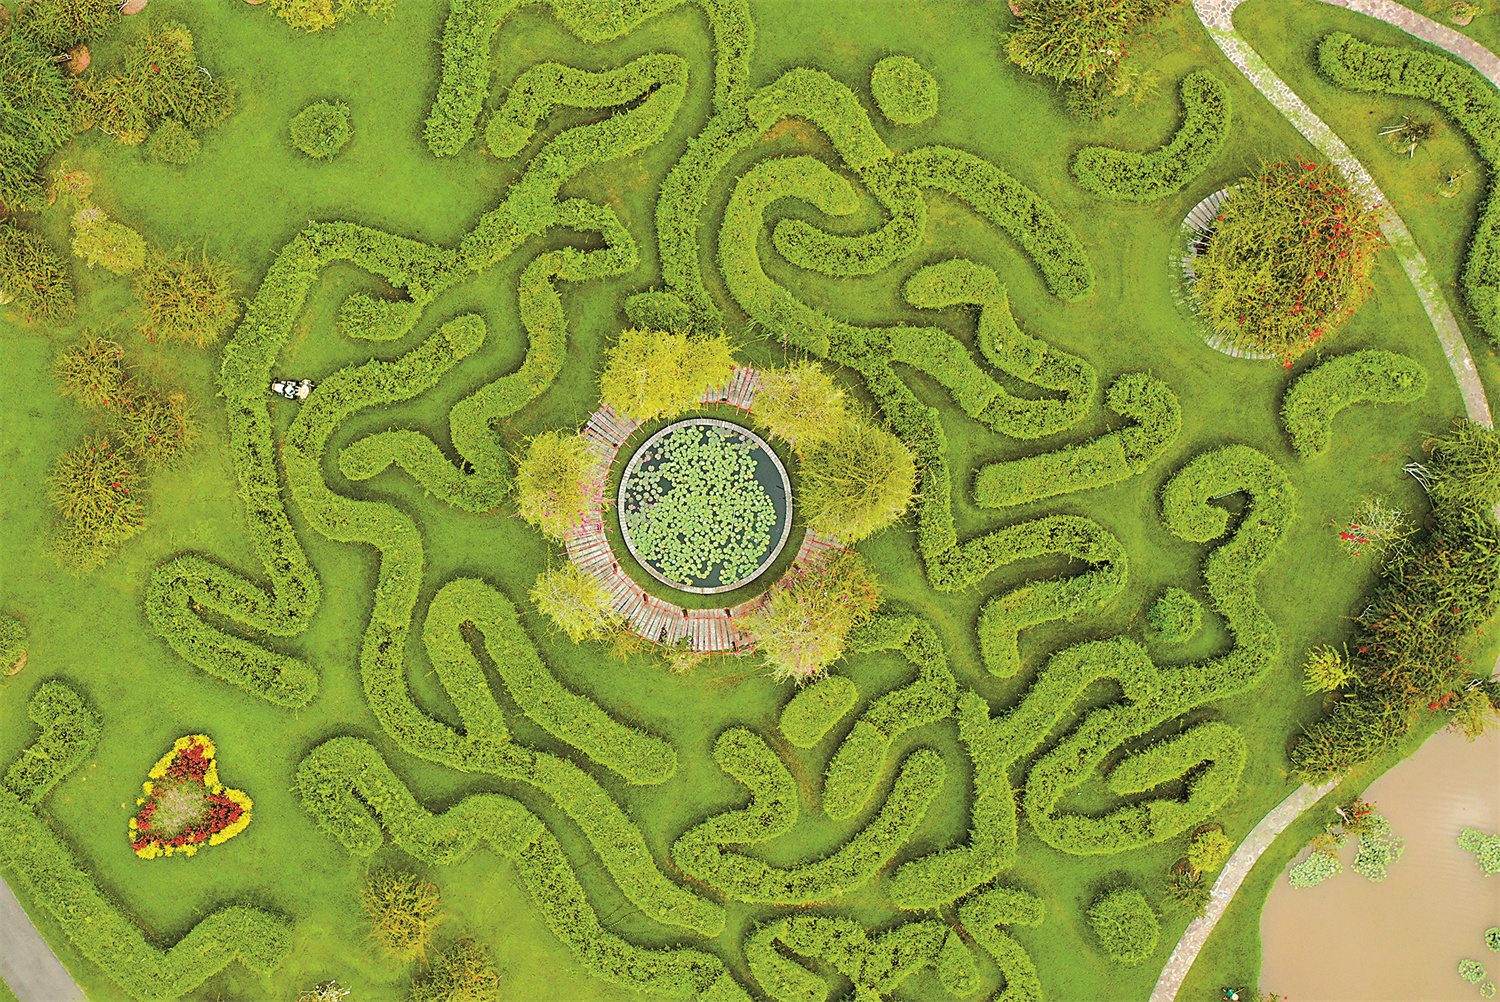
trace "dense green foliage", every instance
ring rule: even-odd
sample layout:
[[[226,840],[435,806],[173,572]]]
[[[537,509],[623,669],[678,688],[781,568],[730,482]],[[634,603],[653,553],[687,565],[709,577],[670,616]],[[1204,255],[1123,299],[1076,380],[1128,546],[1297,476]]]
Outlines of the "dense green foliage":
[[[896,521],[909,506],[916,478],[915,458],[902,442],[890,432],[868,421],[852,420],[831,437],[810,447],[805,455],[799,498],[807,524],[818,532],[852,543],[865,539]]]
[[[1158,918],[1141,892],[1133,887],[1107,893],[1091,904],[1087,912],[1091,927],[1106,953],[1123,964],[1132,965],[1140,962],[1150,955],[1153,950],[1160,931]]]
[[[21,622],[7,615],[0,615],[0,669],[7,673],[17,664],[26,652],[28,640],[28,632]]]
[[[36,211],[43,207],[43,186],[37,175],[46,158],[67,143],[77,129],[77,114],[61,65],[52,58],[56,50],[66,48],[78,39],[73,25],[65,22],[62,5],[36,1],[25,5],[23,13],[0,24],[0,213],[7,215],[20,211]],[[82,25],[90,37],[104,25]],[[92,5],[105,10],[110,5],[94,0]],[[57,22],[45,17],[48,12],[58,15]]]
[[[352,136],[349,107],[341,102],[320,101],[310,105],[297,114],[291,121],[290,130],[291,143],[299,150],[314,159],[325,160],[330,159],[344,147]]]
[[[901,125],[914,125],[929,119],[936,113],[938,105],[938,86],[934,78],[919,63],[907,56],[887,56],[877,63],[871,75],[871,91],[882,114],[893,123]]]
[[[1415,401],[1427,392],[1428,378],[1426,370],[1407,356],[1380,350],[1367,350],[1334,357],[1302,373],[1290,386],[1283,401],[1281,419],[1293,447],[1303,459],[1311,458],[1325,452],[1331,440],[1333,418],[1346,407],[1363,402],[1391,403]]]
[[[1222,82],[1204,70],[1186,76],[1180,86],[1185,115],[1182,125],[1169,143],[1157,150],[1143,154],[1095,146],[1081,149],[1072,162],[1073,175],[1084,188],[1103,197],[1133,201],[1151,201],[1176,193],[1195,180],[1222,151],[1228,139],[1232,116],[1229,92]]]
[[[1048,76],[1063,82],[1092,77],[1116,65],[1125,55],[1123,41],[1128,32],[1147,19],[1163,14],[1180,0],[1019,0],[1017,5],[1019,25],[1003,37],[1009,58],[1027,72]]]
[[[73,287],[63,263],[44,237],[21,228],[8,221],[0,221],[0,303],[17,300],[26,311],[27,318],[62,319],[71,316],[75,309]]]
[[[1233,187],[1220,206],[1211,238],[1193,262],[1192,296],[1201,314],[1234,348],[1276,356],[1288,365],[1348,320],[1369,295],[1375,259],[1384,242],[1378,210],[1367,205],[1332,166],[1299,161],[1263,164],[1259,173]]]
[[[132,278],[132,291],[143,312],[146,332],[202,348],[218,340],[233,327],[240,314],[240,302],[233,295],[234,270],[222,260],[209,257],[205,248],[196,258],[183,248],[168,250],[149,248],[143,263]]]
[[[1191,594],[1180,588],[1170,587],[1163,592],[1152,605],[1147,614],[1148,636],[1162,643],[1173,644],[1185,642],[1197,634],[1202,622],[1202,606]]]
[[[590,487],[598,478],[599,461],[591,451],[587,439],[581,435],[565,435],[553,430],[534,437],[527,444],[527,450],[517,464],[514,481],[518,514],[551,538],[561,540],[584,520],[596,498]],[[346,462],[353,462],[351,453],[345,452]]]
[[[605,369],[600,378],[600,400],[619,414],[637,420],[660,416],[671,417],[699,401],[707,389],[727,384],[734,367],[731,344],[725,337],[695,338],[684,332],[624,330],[609,353]]]
[[[1323,38],[1318,47],[1319,68],[1334,82],[1351,89],[1408,95],[1435,102],[1465,133],[1492,174],[1500,163],[1500,94],[1472,68],[1434,51],[1371,45],[1340,31]],[[1465,300],[1478,325],[1493,345],[1500,346],[1500,186],[1491,178],[1488,195],[1473,229],[1461,281]]]
[[[147,251],[145,241],[137,231],[111,219],[100,208],[86,207],[78,211],[72,218],[72,248],[75,255],[86,260],[90,268],[100,264],[108,271],[122,275],[134,272],[144,264]]]

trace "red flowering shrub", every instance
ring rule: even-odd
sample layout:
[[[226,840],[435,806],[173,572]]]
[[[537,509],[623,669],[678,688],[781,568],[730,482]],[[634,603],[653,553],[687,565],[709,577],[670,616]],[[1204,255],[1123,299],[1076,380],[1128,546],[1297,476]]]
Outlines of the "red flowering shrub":
[[[1242,181],[1221,206],[1212,235],[1194,265],[1193,296],[1206,319],[1239,349],[1274,354],[1287,365],[1346,321],[1369,295],[1374,258],[1383,244],[1378,211],[1365,207],[1332,166],[1298,161],[1263,165],[1260,176]]]

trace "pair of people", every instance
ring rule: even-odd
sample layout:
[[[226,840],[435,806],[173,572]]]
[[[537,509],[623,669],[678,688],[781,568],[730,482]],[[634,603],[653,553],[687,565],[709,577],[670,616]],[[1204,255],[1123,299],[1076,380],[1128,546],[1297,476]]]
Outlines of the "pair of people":
[[[307,378],[302,380],[282,380],[274,381],[269,388],[271,392],[288,399],[302,400],[306,398],[315,387],[315,383]]]

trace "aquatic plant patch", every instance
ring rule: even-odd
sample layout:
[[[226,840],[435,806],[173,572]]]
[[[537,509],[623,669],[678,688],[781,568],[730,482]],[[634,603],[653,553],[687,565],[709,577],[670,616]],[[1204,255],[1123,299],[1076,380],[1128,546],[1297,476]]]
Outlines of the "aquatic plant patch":
[[[138,856],[148,859],[180,852],[192,857],[203,844],[218,845],[240,833],[250,824],[253,802],[245,793],[219,784],[213,742],[205,735],[190,735],[178,739],[171,750],[154,765],[143,788],[144,796],[136,801],[141,810],[130,820],[131,847]]]
[[[646,445],[634,458],[621,486],[619,505],[622,528],[637,558],[674,584],[696,587],[729,585],[751,576],[771,551],[773,530],[784,521],[766,486],[757,477],[758,461],[761,446],[742,433],[716,425],[691,422]]]

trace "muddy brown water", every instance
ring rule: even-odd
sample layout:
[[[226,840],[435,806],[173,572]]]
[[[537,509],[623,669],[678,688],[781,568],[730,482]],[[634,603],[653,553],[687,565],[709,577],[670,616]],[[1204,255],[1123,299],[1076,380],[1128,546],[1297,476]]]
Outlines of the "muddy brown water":
[[[1357,842],[1352,837],[1341,851],[1342,873],[1312,888],[1292,888],[1282,874],[1271,892],[1262,915],[1263,965],[1260,985],[1295,1002],[1361,1002],[1377,1000],[1480,1000],[1479,988],[1458,977],[1457,964],[1466,958],[1479,961],[1489,971],[1486,979],[1500,985],[1500,954],[1486,948],[1484,931],[1500,924],[1500,875],[1484,875],[1474,855],[1457,848],[1456,837],[1464,827],[1500,833],[1500,732],[1493,730],[1472,744],[1457,734],[1440,733],[1371,786],[1365,795],[1389,819],[1394,834],[1405,839],[1405,854],[1389,868],[1385,881],[1375,884],[1351,869]]]

